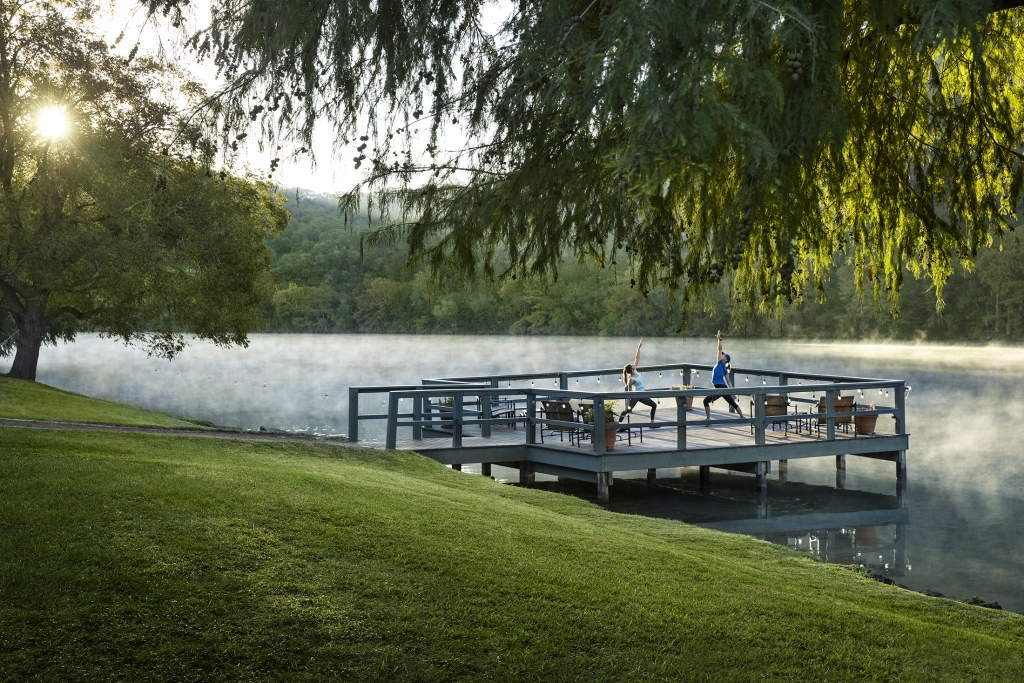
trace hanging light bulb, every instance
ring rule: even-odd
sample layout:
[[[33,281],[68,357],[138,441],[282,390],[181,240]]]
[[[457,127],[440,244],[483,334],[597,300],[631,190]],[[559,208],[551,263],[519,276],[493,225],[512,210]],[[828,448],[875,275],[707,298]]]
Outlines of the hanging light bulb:
[[[879,392],[880,395],[884,394],[883,393],[883,391],[880,387]]]
[[[764,378],[762,378],[762,385],[766,385],[766,379]]]
[[[263,385],[263,388],[267,388],[267,384],[265,382]]]
[[[180,372],[179,370],[176,374],[177,374],[179,377],[181,373]]]
[[[659,372],[659,379],[662,378],[662,374],[663,373]]]
[[[601,378],[599,376],[597,379],[598,384],[599,383],[601,382]]]
[[[749,375],[745,377],[745,381],[748,383],[749,383]]]
[[[575,382],[575,383],[578,387],[579,383],[579,379],[577,378]]]
[[[210,376],[208,376],[208,381],[212,381],[212,377]]]
[[[329,393],[324,392],[326,393],[324,394],[325,398],[328,398],[329,397]]]
[[[508,384],[508,388],[511,388],[511,383],[509,380]]]
[[[534,381],[531,380],[531,387],[534,387],[535,386]]]
[[[887,388],[885,391],[885,396],[888,396],[889,394],[889,392]]]
[[[238,384],[238,380],[236,378],[234,381],[234,384],[238,385],[236,384]]]

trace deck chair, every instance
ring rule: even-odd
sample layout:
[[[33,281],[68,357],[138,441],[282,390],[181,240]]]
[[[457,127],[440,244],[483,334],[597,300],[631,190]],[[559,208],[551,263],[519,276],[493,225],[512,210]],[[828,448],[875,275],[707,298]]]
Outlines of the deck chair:
[[[786,396],[782,395],[765,395],[765,415],[766,417],[787,415],[789,402]],[[771,426],[774,431],[780,424],[784,426],[785,433],[788,437],[789,420],[784,421],[775,421],[771,422]],[[754,401],[752,397],[750,404],[750,415],[754,415]],[[751,423],[751,434],[754,434],[754,425]]]
[[[542,413],[544,418],[565,422],[576,422],[575,414],[570,404],[564,401],[542,401]],[[560,437],[560,441],[564,440],[564,431],[569,433],[570,444],[574,444],[574,439],[577,437],[577,429],[554,424],[542,423],[540,432],[541,440],[543,444],[546,430],[549,436],[553,436],[557,431]]]
[[[834,412],[839,413],[844,412],[848,412],[852,413],[855,409],[854,396],[845,397],[839,396],[834,399]],[[835,425],[837,429],[841,429],[845,433],[849,433],[850,429],[854,423],[852,415],[835,417]],[[827,412],[826,403],[826,397],[820,397],[818,405],[818,412],[823,413]],[[818,418],[817,423],[817,430],[819,437],[823,427],[827,426],[827,418]]]

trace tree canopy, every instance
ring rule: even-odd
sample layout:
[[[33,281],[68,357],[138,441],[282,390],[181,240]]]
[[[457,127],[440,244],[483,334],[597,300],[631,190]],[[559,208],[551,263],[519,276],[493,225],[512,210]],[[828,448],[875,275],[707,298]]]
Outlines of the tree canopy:
[[[399,219],[379,237],[407,239],[413,255],[442,272],[504,279],[532,273],[555,274],[565,253],[607,265],[618,247],[628,248],[627,265],[641,293],[658,283],[680,288],[683,306],[696,306],[719,281],[728,280],[748,311],[778,311],[786,300],[815,294],[837,251],[849,248],[859,290],[870,268],[875,298],[897,301],[905,270],[931,277],[939,294],[957,259],[970,268],[978,250],[1001,238],[1022,205],[1024,13],[1013,0],[873,0],[766,2],[759,0],[524,0],[508,5],[509,15],[496,33],[482,29],[487,4],[477,0],[394,1],[214,0],[212,22],[190,39],[197,51],[214,57],[229,82],[217,101],[219,121],[233,134],[257,124],[268,139],[290,138],[307,150],[316,121],[330,120],[355,166],[365,168],[365,181],[341,202],[350,211],[370,192],[371,207]],[[176,14],[184,0],[148,0],[151,10]],[[466,144],[448,148],[445,133],[454,127],[465,136]]]
[[[0,3],[0,315],[12,317],[17,330],[12,376],[34,379],[41,342],[58,337],[70,338],[82,328],[146,345],[153,352],[170,358],[184,346],[183,332],[224,344],[246,343],[246,332],[259,325],[257,310],[271,295],[265,234],[281,229],[288,219],[282,201],[267,184],[211,171],[212,142],[178,115],[178,108],[203,95],[195,85],[156,60],[115,57],[104,43],[89,32],[91,3],[71,2]]]

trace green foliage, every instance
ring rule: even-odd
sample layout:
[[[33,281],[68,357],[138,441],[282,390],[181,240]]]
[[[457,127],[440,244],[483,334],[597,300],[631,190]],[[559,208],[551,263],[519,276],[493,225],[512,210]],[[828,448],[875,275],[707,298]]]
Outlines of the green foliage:
[[[611,513],[576,498],[495,483],[487,478],[452,471],[416,454],[304,444],[264,444],[131,435],[3,430],[0,471],[0,669],[9,680],[288,681],[546,681],[783,680],[1020,681],[1024,617],[915,594],[752,538],[705,530],[667,520]]]
[[[722,281],[750,320],[756,312],[779,314],[789,300],[822,298],[836,251],[850,244],[858,292],[865,267],[874,269],[873,297],[897,310],[906,273],[928,275],[939,296],[957,261],[969,269],[976,254],[1018,217],[1024,192],[1024,88],[1024,12],[1014,0],[724,2],[624,0],[529,0],[515,4],[497,36],[481,31],[482,1],[388,2],[217,2],[212,24],[192,39],[200,52],[214,55],[231,81],[219,101],[223,123],[231,130],[259,121],[265,136],[292,135],[309,147],[314,122],[329,117],[357,168],[366,163],[365,182],[342,200],[343,209],[355,210],[372,190],[371,206],[402,219],[379,232],[379,240],[406,239],[412,257],[428,264],[434,276],[497,279],[559,273],[566,258],[605,266],[621,257],[641,292],[682,287],[684,312],[699,311]],[[468,135],[466,146],[445,150],[444,133],[452,127]],[[181,0],[151,0],[150,6],[175,11]]]
[[[261,312],[271,331],[308,332],[349,332],[663,336],[681,333],[708,336],[720,329],[748,335],[832,339],[892,338],[961,341],[1024,340],[1024,311],[1020,302],[1024,289],[1024,252],[1014,236],[1003,241],[1003,248],[982,251],[975,273],[957,267],[945,286],[945,309],[937,312],[935,292],[926,278],[918,279],[906,270],[898,317],[894,318],[885,296],[879,306],[868,293],[874,285],[863,273],[859,295],[854,267],[845,267],[852,255],[840,255],[839,263],[825,275],[823,301],[810,300],[786,307],[782,320],[762,315],[747,316],[745,307],[732,296],[730,282],[720,283],[710,294],[707,308],[692,313],[685,328],[680,328],[680,301],[664,286],[657,286],[644,298],[626,271],[615,265],[604,269],[571,262],[561,268],[556,282],[540,278],[518,278],[490,286],[485,283],[434,283],[424,269],[406,269],[407,251],[403,245],[360,246],[371,227],[347,227],[328,198],[309,197],[288,205],[294,221],[287,231],[267,239],[274,253],[271,268],[278,283],[273,303]],[[626,261],[624,249],[614,259]],[[365,216],[355,224],[366,226]]]
[[[257,308],[271,296],[265,235],[283,228],[288,219],[282,203],[267,183],[210,171],[212,143],[178,115],[176,99],[195,99],[202,91],[164,64],[149,59],[123,60],[90,32],[92,4],[72,0],[30,4],[0,3],[0,311],[11,316],[19,329],[12,376],[34,379],[40,344],[49,337],[72,338],[77,329],[86,328],[130,342],[141,342],[159,355],[171,357],[184,346],[184,332],[225,345],[246,343],[246,332],[258,326]],[[62,109],[71,126],[66,136],[51,138],[38,128],[39,114],[46,109]]]

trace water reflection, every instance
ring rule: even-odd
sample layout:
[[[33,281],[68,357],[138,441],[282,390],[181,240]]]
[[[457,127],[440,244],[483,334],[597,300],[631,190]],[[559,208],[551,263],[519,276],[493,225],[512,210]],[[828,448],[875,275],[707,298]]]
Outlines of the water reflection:
[[[1024,453],[1019,430],[1024,421],[1024,348],[810,343],[725,340],[736,367],[756,367],[905,379],[914,389],[907,399],[910,483],[905,495],[908,520],[902,534],[908,566],[900,582],[918,590],[930,589],[959,597],[977,595],[1024,613],[1024,479]],[[171,364],[111,341],[83,335],[75,344],[43,348],[39,369],[40,381],[84,394],[211,420],[218,424],[255,429],[264,426],[326,434],[346,431],[348,385],[403,383],[426,377],[529,372],[623,366],[635,351],[635,340],[617,338],[491,337],[353,335],[254,335],[249,349],[221,349],[209,344],[195,344]],[[787,517],[833,515],[899,509],[893,464],[850,456],[844,481],[838,482],[834,459],[790,461],[786,483],[773,473],[763,518],[748,475],[714,472],[711,496],[701,497],[696,472],[660,472],[657,486],[650,491],[641,472],[635,482],[619,475],[612,490],[612,508],[628,513],[656,515],[708,525]],[[897,535],[892,521],[816,523],[801,529],[762,530],[764,538],[833,557],[840,562],[853,547],[863,554],[872,526],[881,548]],[[648,339],[644,344],[645,363],[712,362],[716,347],[708,339]],[[587,497],[594,493],[592,484],[566,484],[566,491]],[[894,549],[873,553],[872,561],[897,565]],[[649,388],[667,387],[679,378],[646,376]],[[513,472],[495,468],[495,477],[514,479]],[[540,487],[562,486],[538,474]],[[710,378],[704,373],[694,384],[706,386]],[[0,361],[0,371],[6,371],[10,360]],[[834,547],[828,533],[836,531]]]

